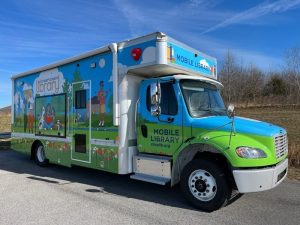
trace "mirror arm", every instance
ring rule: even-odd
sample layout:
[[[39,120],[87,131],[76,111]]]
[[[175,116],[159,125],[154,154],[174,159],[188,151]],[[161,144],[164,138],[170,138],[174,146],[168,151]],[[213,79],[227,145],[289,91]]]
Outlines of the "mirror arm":
[[[234,117],[233,115],[232,120],[230,123],[231,123],[231,128],[229,140],[229,143],[228,146],[229,144],[228,148],[230,148],[232,136],[236,134],[234,122]]]

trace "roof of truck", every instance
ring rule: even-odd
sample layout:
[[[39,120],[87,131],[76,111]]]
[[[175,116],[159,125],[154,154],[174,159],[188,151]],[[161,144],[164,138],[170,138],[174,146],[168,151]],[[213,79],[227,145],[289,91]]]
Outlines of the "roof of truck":
[[[212,84],[216,86],[220,89],[221,88],[223,88],[223,86],[219,81],[205,77],[201,76],[189,75],[173,75],[172,77],[176,79],[177,80],[185,79],[198,80]]]
[[[175,43],[179,43],[181,47],[182,46],[193,51],[195,50],[185,44],[173,39],[165,34],[161,32],[155,32],[150,34],[138,37],[132,39],[128,39],[124,41],[114,43],[83,53],[79,55],[61,60],[41,67],[35,68],[31,70],[20,73],[12,76],[11,79],[15,79],[21,77],[26,76],[37,73],[52,69],[66,64],[72,63],[85,58],[109,51],[112,51],[113,45],[117,45],[119,50],[127,46],[131,46],[129,45],[135,44],[141,41],[149,40],[155,38],[159,39],[163,39],[166,37],[171,40]],[[198,51],[197,52],[198,54],[198,52],[202,55],[210,59],[215,60],[217,60],[216,59],[203,53]],[[180,68],[181,71],[169,71],[170,73],[168,74],[181,73],[184,68]],[[208,78],[202,77],[202,81],[211,80]],[[196,78],[194,79],[201,79],[197,76],[195,76]],[[188,71],[189,73],[192,71]],[[194,78],[189,77],[192,79]]]
[[[12,76],[11,79],[14,79],[25,76],[44,71],[70,63],[98,54],[109,51],[111,51],[111,45],[113,44],[107,44],[107,45],[100,47],[90,51],[85,52],[81,54],[68,58],[43,66],[26,71]],[[156,36],[161,36],[165,35],[164,33],[160,32],[155,32],[150,34],[129,39],[117,42],[113,42],[118,45],[118,48],[122,48],[125,44],[129,42],[133,42],[133,44],[135,40],[142,39],[153,38]]]

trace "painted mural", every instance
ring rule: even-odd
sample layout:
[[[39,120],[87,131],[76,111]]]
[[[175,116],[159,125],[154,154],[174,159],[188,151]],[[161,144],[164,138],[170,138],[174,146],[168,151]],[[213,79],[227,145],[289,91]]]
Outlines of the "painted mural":
[[[78,116],[78,121],[87,123],[91,113],[91,120],[92,130],[101,131],[105,128],[113,128],[112,119],[112,65],[111,54],[107,53],[85,59],[53,69],[39,73],[16,79],[14,86],[14,122],[13,126],[14,132],[27,133],[43,133],[42,130],[58,130],[68,128],[72,128],[73,124],[69,121],[62,118],[62,114],[67,114],[74,117]],[[72,91],[74,84],[91,80],[91,92],[87,93],[87,100],[85,108],[80,115],[74,115],[74,106],[72,103],[75,97]],[[89,66],[96,61],[96,69]],[[43,97],[57,95],[59,97]],[[71,129],[67,129],[69,132]]]
[[[52,95],[36,97],[35,110],[36,119],[35,130],[36,135],[55,136],[62,137],[66,137],[66,94],[60,94],[58,95]]]
[[[53,163],[69,166],[72,164],[80,165],[112,172],[118,172],[118,146],[119,142],[118,131],[118,127],[113,126],[113,81],[112,77],[113,65],[111,52],[106,52],[83,59],[41,72],[18,78],[14,80],[14,120],[12,127],[14,138],[12,145],[14,149],[30,154],[31,149],[30,145],[35,139],[39,139],[43,144],[45,148],[46,157]],[[151,40],[146,42],[119,49],[118,58],[119,85],[121,83],[130,67],[141,66],[144,64],[155,63],[156,59],[156,40]],[[75,134],[86,135],[86,150],[81,153],[75,151]],[[137,59],[131,58],[131,52],[138,47],[141,51],[141,57]]]
[[[89,167],[98,167],[105,170],[117,172],[118,163],[117,155],[118,149],[105,146],[100,144],[94,145],[90,145],[90,140],[110,140],[114,142],[118,141],[118,128],[113,125],[113,120],[112,115],[113,111],[112,80],[112,57],[111,53],[103,53],[71,63],[49,70],[15,79],[14,84],[14,122],[12,128],[13,132],[20,137],[14,144],[21,151],[30,152],[30,148],[26,148],[25,140],[32,140],[36,137],[40,137],[41,141],[47,140],[47,145],[45,141],[46,154],[50,161],[66,165],[70,165],[72,159],[71,154],[73,143],[73,135],[77,133],[86,134],[87,138],[86,146],[87,150],[85,154],[79,155],[73,155],[73,159],[78,160],[88,160],[94,152],[93,148],[103,149],[110,149],[110,153],[115,157],[107,157],[107,153],[102,155],[97,153],[97,159],[100,163],[93,160]],[[78,89],[85,91],[84,99],[77,99],[75,93]],[[50,146],[58,146],[58,143],[63,143],[64,151],[59,151]],[[75,101],[80,101],[82,107],[77,110]],[[69,138],[62,142],[58,139]],[[69,146],[68,150],[64,146]],[[109,159],[111,163],[106,163]],[[97,66],[90,66],[93,64]]]

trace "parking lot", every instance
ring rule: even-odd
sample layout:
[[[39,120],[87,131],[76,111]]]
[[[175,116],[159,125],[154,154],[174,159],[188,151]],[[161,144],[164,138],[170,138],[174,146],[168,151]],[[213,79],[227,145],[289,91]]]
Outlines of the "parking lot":
[[[201,212],[194,208],[182,197],[179,187],[172,188],[132,180],[126,175],[116,175],[78,167],[68,168],[52,165],[45,168],[38,167],[27,156],[8,150],[0,150],[0,224],[112,224],[204,224],[208,225],[213,224],[298,224],[300,220],[300,182],[287,180],[275,189],[266,192],[247,194],[234,201],[226,207],[212,213]]]

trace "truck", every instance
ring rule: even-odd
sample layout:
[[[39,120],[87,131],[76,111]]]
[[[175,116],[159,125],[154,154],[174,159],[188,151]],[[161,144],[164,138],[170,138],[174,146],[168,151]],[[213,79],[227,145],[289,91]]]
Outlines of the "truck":
[[[287,175],[288,165],[288,143],[286,130],[273,124],[235,116],[234,106],[230,103],[226,109],[220,93],[224,86],[218,81],[217,70],[217,60],[168,36],[160,31],[148,35],[112,44],[45,66],[12,76],[12,149],[27,154],[40,166],[45,166],[50,163],[69,167],[80,166],[118,174],[129,174],[132,179],[163,185],[175,186],[180,185],[183,194],[193,205],[201,210],[211,212],[227,204],[234,192],[245,193],[263,191],[273,188],[280,184]]]

